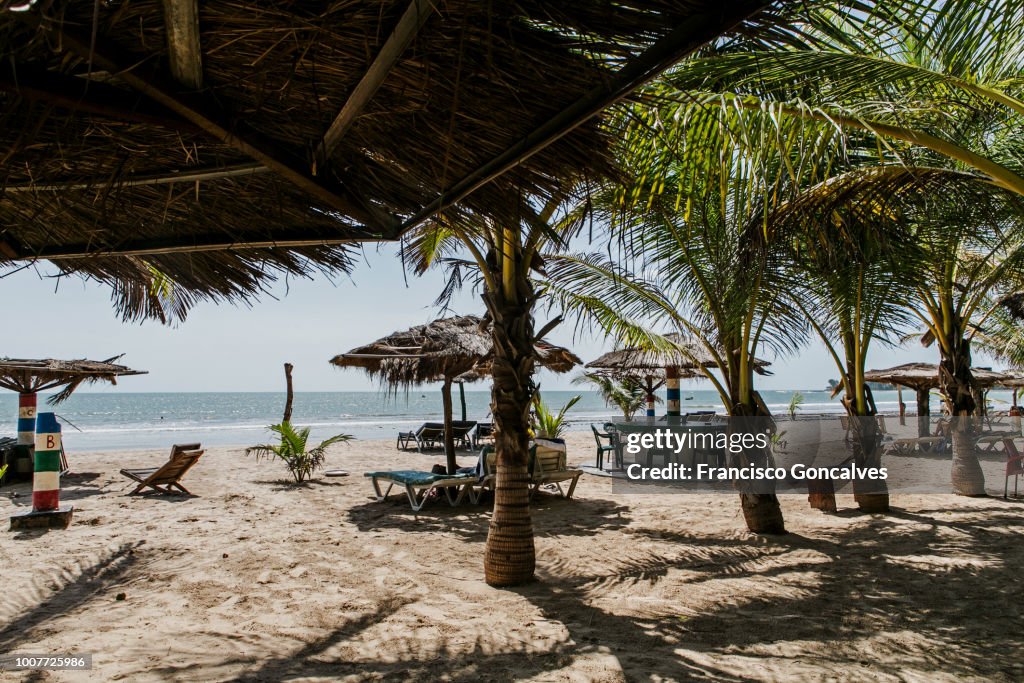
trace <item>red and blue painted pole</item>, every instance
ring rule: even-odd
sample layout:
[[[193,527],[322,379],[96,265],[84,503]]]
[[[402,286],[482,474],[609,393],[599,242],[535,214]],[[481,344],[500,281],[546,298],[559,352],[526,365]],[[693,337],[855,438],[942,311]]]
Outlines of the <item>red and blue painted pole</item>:
[[[34,393],[19,393],[19,412],[17,428],[17,445],[32,447],[34,443],[36,427],[37,395]]]
[[[34,512],[54,511],[59,508],[61,439],[61,428],[54,413],[40,413],[37,417],[35,429],[35,447],[32,503]]]

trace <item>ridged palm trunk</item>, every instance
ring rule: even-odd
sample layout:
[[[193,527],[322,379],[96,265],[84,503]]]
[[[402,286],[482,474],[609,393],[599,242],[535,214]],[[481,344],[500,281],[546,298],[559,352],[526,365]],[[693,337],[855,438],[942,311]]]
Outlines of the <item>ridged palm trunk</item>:
[[[877,420],[872,410],[862,411],[868,414],[861,414],[853,404],[848,410],[854,427],[854,438],[852,442],[853,461],[858,468],[881,468],[881,447]],[[853,483],[854,498],[863,513],[884,513],[889,511],[889,493],[884,479],[860,479],[854,478]]]
[[[448,474],[454,474],[458,468],[455,451],[453,427],[453,404],[451,391],[452,379],[448,377],[445,377],[442,388],[443,408],[444,442],[446,457],[446,466]]]
[[[951,479],[955,494],[968,496],[985,496],[985,484],[984,475],[977,456],[972,417],[976,408],[973,392],[973,379],[971,371],[970,341],[957,334],[948,345],[950,352],[944,353],[939,365],[940,385],[949,401],[952,414],[952,445],[953,457]]]
[[[494,349],[492,401],[491,408],[495,425],[495,440],[497,463],[494,505],[486,545],[484,564],[486,582],[493,586],[512,586],[533,580],[535,565],[535,550],[529,504],[528,444],[529,438],[529,412],[535,389],[533,378],[534,363],[532,306],[536,299],[530,279],[520,275],[515,277],[507,276],[505,282],[512,296],[506,296],[507,291],[489,291],[483,296],[493,320],[492,331]]]
[[[783,516],[777,495],[744,491],[741,487],[740,494],[741,507],[748,530],[754,533],[773,534],[786,534]],[[771,419],[770,413],[761,407],[764,403],[753,398],[749,401],[734,402],[730,417],[735,418],[758,418]],[[768,461],[769,457],[768,453],[755,448],[739,454],[730,455],[731,459],[741,454],[749,463],[764,466]],[[752,420],[753,423],[761,420]]]

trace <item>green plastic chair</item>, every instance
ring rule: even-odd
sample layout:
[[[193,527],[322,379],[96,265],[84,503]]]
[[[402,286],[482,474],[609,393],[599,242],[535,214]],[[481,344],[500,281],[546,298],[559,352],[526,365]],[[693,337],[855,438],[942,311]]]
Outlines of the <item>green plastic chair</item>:
[[[605,452],[611,454],[613,465],[616,455],[616,449],[612,441],[612,436],[608,433],[599,431],[595,425],[591,424],[591,428],[593,432],[597,446],[596,459],[596,465],[598,469],[603,470],[603,464]],[[605,444],[603,439],[607,439],[609,443]]]

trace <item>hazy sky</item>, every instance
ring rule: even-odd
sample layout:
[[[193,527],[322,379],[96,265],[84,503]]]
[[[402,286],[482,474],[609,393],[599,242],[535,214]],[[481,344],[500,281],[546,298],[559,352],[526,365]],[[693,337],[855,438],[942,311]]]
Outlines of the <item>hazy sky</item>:
[[[0,356],[102,359],[123,352],[125,365],[150,371],[148,375],[124,378],[113,391],[283,391],[283,362],[293,362],[296,391],[369,390],[378,388],[361,371],[336,369],[327,362],[334,355],[412,325],[425,323],[438,315],[432,303],[443,285],[440,272],[405,282],[394,244],[370,248],[350,278],[289,281],[287,295],[282,283],[252,307],[202,304],[193,309],[185,323],[170,328],[151,322],[140,324],[123,323],[113,314],[108,288],[76,278],[45,278],[46,266],[24,270],[0,279],[7,328]],[[837,372],[822,348],[814,346],[789,359],[773,359],[775,376],[759,379],[760,387],[770,389],[820,389]],[[574,337],[571,321],[548,336],[554,342],[571,347],[587,362],[612,346],[591,336]],[[915,344],[905,349],[876,348],[869,366],[880,367],[918,360],[935,362],[937,352]],[[482,304],[468,291],[458,296],[453,309],[459,313],[482,313]],[[542,373],[542,386],[549,389],[571,389],[570,377]],[[691,388],[711,388],[707,383],[689,382]],[[466,389],[486,388],[483,383]],[[542,312],[538,324],[547,320]]]

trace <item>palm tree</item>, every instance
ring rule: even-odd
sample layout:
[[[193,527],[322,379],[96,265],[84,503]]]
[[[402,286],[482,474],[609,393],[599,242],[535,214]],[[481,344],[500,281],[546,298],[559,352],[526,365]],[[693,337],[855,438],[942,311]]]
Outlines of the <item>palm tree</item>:
[[[626,346],[666,348],[674,345],[655,330],[668,328],[701,345],[721,371],[721,379],[705,366],[701,367],[732,417],[771,418],[754,385],[754,353],[763,345],[781,354],[798,348],[806,338],[807,324],[791,296],[798,286],[789,256],[785,225],[766,220],[804,185],[822,179],[829,166],[817,163],[832,140],[829,131],[804,139],[802,123],[783,127],[760,113],[692,103],[672,104],[672,88],[660,87],[650,92],[657,105],[630,110],[622,155],[633,182],[617,192],[608,191],[590,200],[613,223],[626,255],[642,261],[644,273],[635,273],[599,255],[548,257],[550,287],[565,309],[579,312]],[[741,504],[748,528],[753,532],[784,533],[782,513],[775,494],[741,492]],[[766,461],[768,453],[747,453],[751,461]]]
[[[898,200],[901,193],[928,193],[920,181],[896,172],[887,182],[880,182],[874,169],[848,171],[807,190],[776,215],[776,219],[796,222],[799,238],[793,241],[793,264],[804,275],[797,299],[800,308],[835,362],[845,396],[843,403],[854,424],[854,463],[863,468],[880,466],[880,439],[875,415],[877,411],[865,376],[867,357],[873,342],[895,344],[913,319],[913,304],[921,274],[921,251],[909,226],[878,219],[895,214],[887,205]],[[863,512],[887,512],[888,496],[884,481],[854,481],[855,499]],[[811,506],[828,511],[835,511],[834,488],[829,480],[810,487]]]
[[[929,244],[928,232],[940,222],[960,221],[965,210],[971,226],[961,238],[951,237],[947,225],[938,224],[942,238],[935,239],[929,280],[920,289],[920,314],[940,350],[942,386],[955,416],[967,416],[975,409],[970,364],[970,336],[991,290],[1016,262],[1014,239],[991,218],[1021,209],[1004,194],[1024,195],[1024,141],[1018,133],[1024,120],[1024,101],[1018,97],[1024,61],[1024,5],[1016,0],[900,0],[867,5],[857,14],[838,15],[819,11],[806,15],[805,34],[816,49],[794,49],[792,44],[773,46],[762,41],[747,46],[736,42],[678,69],[669,79],[691,101],[695,98],[716,106],[769,112],[779,120],[800,119],[810,127],[834,127],[845,131],[848,141],[863,149],[865,140],[875,140],[882,160],[895,158],[904,171],[944,175],[951,186],[967,193],[961,202],[949,196],[952,187],[930,199],[953,199],[952,206],[933,207],[922,226],[922,241]],[[984,483],[965,420],[959,420],[954,433],[953,486],[958,493],[973,495],[984,493]],[[1004,206],[982,217],[971,203],[978,194],[992,195],[984,203]],[[969,245],[979,242],[985,245],[980,259]]]
[[[573,379],[573,384],[591,385],[601,394],[602,398],[607,406],[616,406],[622,413],[626,422],[632,421],[634,415],[647,403],[647,392],[643,384],[639,379],[627,376],[615,378],[592,372],[583,374]]]
[[[551,225],[551,220],[564,196],[554,195],[539,213],[524,199],[520,202],[520,224],[501,224],[490,218],[439,219],[421,226],[406,237],[402,257],[417,275],[436,265],[449,265],[452,279],[442,298],[462,283],[467,268],[478,277],[491,328],[494,353],[491,372],[493,378],[491,410],[496,424],[497,482],[484,559],[485,581],[492,586],[518,585],[534,578],[535,552],[529,506],[528,448],[531,406],[537,389],[533,378],[535,362],[534,343],[561,322],[558,317],[537,332],[533,315],[539,295],[530,273],[544,271],[541,253],[550,242],[562,243],[566,236]],[[464,248],[472,259],[459,261],[452,256]]]
[[[262,444],[246,448],[246,454],[254,454],[258,458],[280,459],[286,464],[296,483],[301,483],[310,477],[313,472],[322,467],[326,457],[326,449],[331,445],[351,440],[351,435],[341,434],[330,437],[313,448],[308,447],[310,427],[296,428],[286,421],[279,424],[271,425],[269,429],[280,436],[281,440],[279,444]]]

